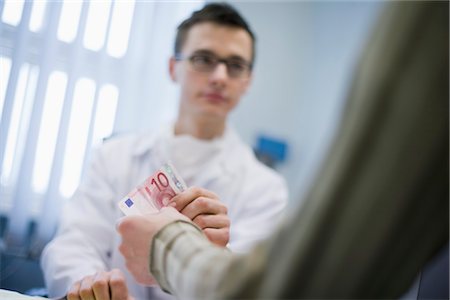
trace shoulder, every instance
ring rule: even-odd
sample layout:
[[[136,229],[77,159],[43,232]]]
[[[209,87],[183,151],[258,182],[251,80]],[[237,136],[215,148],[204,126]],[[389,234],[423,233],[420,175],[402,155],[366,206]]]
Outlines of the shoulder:
[[[154,138],[155,135],[150,133],[131,133],[129,134],[122,134],[115,136],[108,139],[100,146],[94,151],[98,153],[102,156],[107,156],[107,157],[119,155],[122,157],[128,157],[137,156],[148,150],[152,147]]]
[[[134,180],[140,180],[139,173],[143,167],[143,157],[139,154],[141,150],[149,148],[151,144],[147,141],[152,137],[145,134],[122,134],[111,138],[107,140],[101,145],[93,150],[89,158],[89,164],[84,181],[97,181],[101,180],[108,183],[109,186],[113,186],[115,190],[126,193],[130,189],[130,185],[135,184]]]
[[[94,148],[89,157],[89,164],[92,169],[102,173],[112,178],[118,174],[129,172],[140,164],[142,157],[141,155],[144,150],[151,149],[152,144],[150,142],[152,139],[152,135],[137,133],[133,133],[131,134],[123,134],[112,137],[103,142],[100,146]]]

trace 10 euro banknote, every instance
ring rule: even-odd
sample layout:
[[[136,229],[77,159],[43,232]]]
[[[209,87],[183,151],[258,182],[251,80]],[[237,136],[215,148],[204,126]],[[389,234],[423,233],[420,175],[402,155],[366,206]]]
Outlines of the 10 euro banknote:
[[[162,207],[167,205],[170,200],[176,195],[187,189],[186,183],[185,183],[171,163],[165,163],[160,169],[131,191],[118,204],[119,207],[125,215],[132,215],[158,212]]]

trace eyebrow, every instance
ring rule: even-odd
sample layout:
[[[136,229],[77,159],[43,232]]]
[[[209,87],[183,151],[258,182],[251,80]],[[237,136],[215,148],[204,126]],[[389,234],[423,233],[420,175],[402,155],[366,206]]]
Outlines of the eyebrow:
[[[205,55],[209,55],[217,57],[220,57],[213,52],[209,50],[201,49],[200,49],[193,52],[192,55],[200,55],[198,54]],[[230,60],[238,60],[243,62],[247,62],[247,60],[242,57],[238,55],[232,55],[230,56],[225,58],[225,59]]]

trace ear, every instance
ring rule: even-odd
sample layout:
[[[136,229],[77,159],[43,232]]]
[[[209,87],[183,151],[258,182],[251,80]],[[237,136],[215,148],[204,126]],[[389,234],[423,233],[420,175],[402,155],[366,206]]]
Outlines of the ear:
[[[169,73],[171,78],[173,82],[177,82],[176,67],[176,61],[174,56],[171,56],[169,60]]]

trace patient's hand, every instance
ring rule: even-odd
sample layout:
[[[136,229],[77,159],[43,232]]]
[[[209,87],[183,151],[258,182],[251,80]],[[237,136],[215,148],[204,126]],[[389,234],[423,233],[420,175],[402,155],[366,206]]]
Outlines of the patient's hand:
[[[180,220],[191,222],[188,218],[172,207],[163,207],[159,212],[154,214],[134,215],[126,216],[120,219],[116,226],[117,231],[122,236],[122,241],[119,246],[119,250],[125,259],[126,266],[137,282],[148,286],[155,285],[156,281],[150,272],[150,265],[149,261],[152,254],[151,244],[155,235],[165,226],[170,223]]]
[[[128,291],[123,273],[119,269],[114,269],[108,272],[100,271],[92,275],[83,278],[72,285],[67,294],[67,299],[70,300],[93,300],[91,299],[100,300],[130,300],[133,298],[128,295]]]

